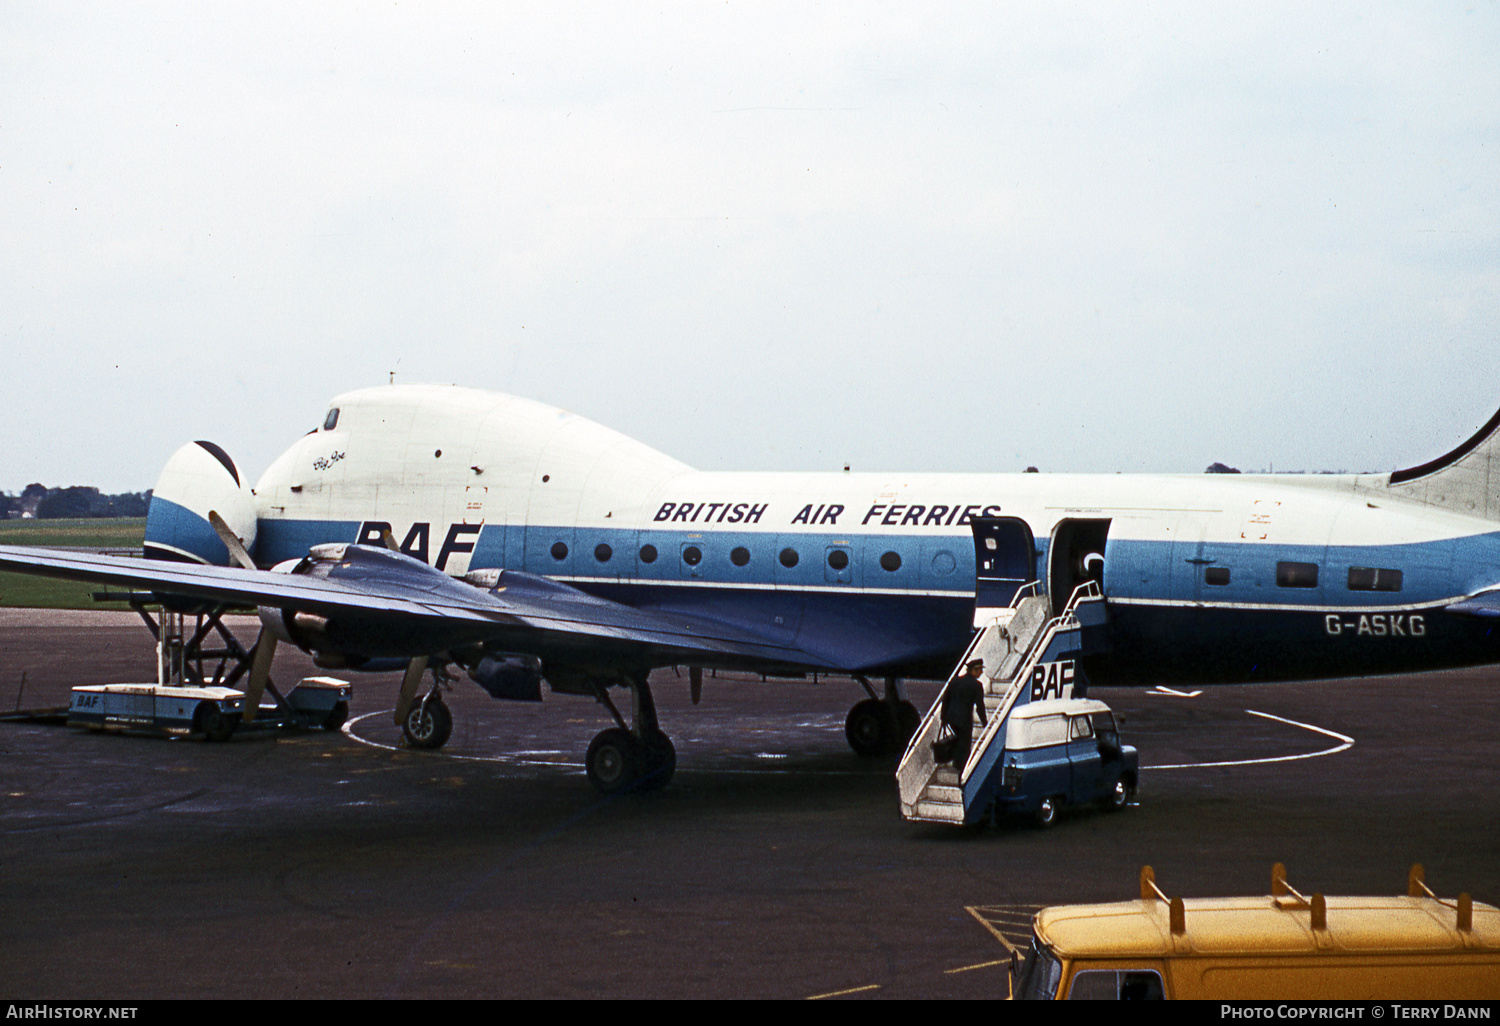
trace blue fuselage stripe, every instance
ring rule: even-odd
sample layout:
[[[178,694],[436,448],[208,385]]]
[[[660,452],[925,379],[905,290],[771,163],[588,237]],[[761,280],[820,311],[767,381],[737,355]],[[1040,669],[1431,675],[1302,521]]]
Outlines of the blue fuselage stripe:
[[[1159,542],[1111,538],[1107,543],[1104,586],[1110,605],[1111,652],[1089,662],[1092,680],[1133,679],[1134,667],[1152,667],[1152,680],[1211,680],[1203,661],[1223,655],[1232,668],[1226,678],[1247,680],[1373,672],[1487,661],[1500,656],[1492,626],[1433,608],[1489,584],[1500,561],[1499,532],[1422,543],[1352,546]],[[485,525],[475,538],[467,568],[504,567],[549,576],[634,606],[685,612],[743,625],[853,670],[937,674],[944,673],[969,637],[975,565],[972,535],[837,534]],[[350,521],[262,520],[255,553],[262,564],[302,557],[314,543],[356,541],[362,524]],[[1404,576],[1400,592],[1350,590],[1349,567],[1399,568]],[[1278,587],[1277,562],[1312,562],[1320,567],[1316,588]],[[1229,585],[1206,584],[1205,567],[1228,568]],[[446,525],[434,525],[427,557],[432,562]],[[785,567],[780,553],[795,550],[796,565]],[[644,561],[645,546],[655,548],[655,560]]]

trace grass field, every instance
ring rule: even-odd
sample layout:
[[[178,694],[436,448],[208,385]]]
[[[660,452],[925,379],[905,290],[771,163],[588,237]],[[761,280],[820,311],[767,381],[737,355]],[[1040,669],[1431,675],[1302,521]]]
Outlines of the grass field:
[[[100,549],[139,549],[143,542],[145,518],[121,518],[116,519],[42,520],[0,520],[0,544],[95,548]],[[13,607],[75,609],[129,609],[124,603],[97,603],[92,598],[93,592],[107,589],[105,585],[86,582],[75,582],[0,572],[0,606]]]

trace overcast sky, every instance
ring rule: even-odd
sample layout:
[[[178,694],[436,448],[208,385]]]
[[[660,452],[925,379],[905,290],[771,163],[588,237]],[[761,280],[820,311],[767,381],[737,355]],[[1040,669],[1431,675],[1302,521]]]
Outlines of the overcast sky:
[[[197,437],[219,442],[252,477],[320,418],[333,394],[385,382],[453,382],[525,395],[592,417],[703,469],[1009,470],[1198,472],[1215,460],[1250,468],[1388,470],[1440,455],[1500,407],[1500,15],[1497,3],[1376,5],[707,3],[92,4],[0,2],[0,396],[5,415],[0,490],[93,483],[107,491],[147,489],[175,447]]]

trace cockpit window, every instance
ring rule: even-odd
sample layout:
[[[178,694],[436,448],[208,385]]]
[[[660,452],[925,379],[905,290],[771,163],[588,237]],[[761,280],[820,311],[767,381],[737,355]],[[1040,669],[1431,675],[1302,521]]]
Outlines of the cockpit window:
[[[338,422],[340,410],[337,408],[331,408],[328,413],[323,424],[323,430],[330,431],[334,429]]]

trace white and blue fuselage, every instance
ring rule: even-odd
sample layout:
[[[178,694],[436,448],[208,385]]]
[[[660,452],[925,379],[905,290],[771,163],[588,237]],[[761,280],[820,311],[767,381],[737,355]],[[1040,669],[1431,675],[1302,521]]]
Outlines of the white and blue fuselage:
[[[705,617],[740,626],[851,672],[944,678],[971,634],[976,586],[975,518],[1019,518],[1035,538],[1035,575],[1055,589],[1071,580],[1059,571],[1061,527],[1084,523],[1103,560],[1094,570],[1107,601],[1109,647],[1085,661],[1092,682],[1245,681],[1353,675],[1496,661],[1500,648],[1488,618],[1455,615],[1444,608],[1500,583],[1500,523],[1429,495],[1393,487],[1385,476],[768,473],[701,472],[582,417],[516,397],[446,386],[390,386],[336,397],[323,426],[300,439],[249,490],[221,452],[180,453],[164,472],[152,504],[146,544],[160,554],[223,563],[225,550],[203,518],[238,502],[232,523],[263,567],[303,556],[317,543],[394,541],[402,551],[455,576],[490,566],[543,575],[634,607]],[[225,496],[215,460],[236,476],[237,496]]]

